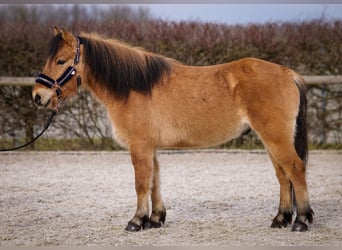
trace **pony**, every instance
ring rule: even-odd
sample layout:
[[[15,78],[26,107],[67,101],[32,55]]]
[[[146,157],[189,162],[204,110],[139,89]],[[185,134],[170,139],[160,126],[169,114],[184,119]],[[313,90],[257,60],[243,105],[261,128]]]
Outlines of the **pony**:
[[[134,171],[137,200],[137,208],[133,217],[127,224],[126,231],[137,231],[150,228],[159,228],[165,223],[166,211],[160,192],[160,168],[156,154],[157,150],[165,148],[198,148],[218,145],[237,137],[249,130],[253,130],[261,140],[274,167],[280,186],[280,199],[278,211],[271,224],[271,228],[281,228],[292,224],[292,231],[308,231],[308,222],[312,224],[314,213],[310,205],[305,173],[307,159],[306,92],[305,82],[299,74],[285,66],[254,58],[246,58],[222,64],[210,66],[187,66],[175,60],[134,47],[120,41],[95,34],[82,33],[77,37],[70,32],[54,27],[55,35],[49,44],[48,57],[42,74],[37,77],[32,93],[34,103],[39,107],[58,110],[61,103],[76,95],[79,85],[91,92],[105,107],[112,124],[114,139],[129,150]],[[149,196],[152,204],[150,213]]]

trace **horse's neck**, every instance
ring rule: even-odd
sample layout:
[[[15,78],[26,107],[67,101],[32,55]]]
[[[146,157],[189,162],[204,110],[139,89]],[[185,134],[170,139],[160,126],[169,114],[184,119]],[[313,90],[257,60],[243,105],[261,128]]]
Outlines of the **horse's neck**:
[[[93,84],[96,82],[95,81],[92,77],[88,77],[86,82],[83,87],[89,92],[101,103],[108,109],[112,109],[119,105],[123,102],[116,98],[114,94],[110,91],[109,91],[104,87],[98,87],[102,85],[98,84]]]

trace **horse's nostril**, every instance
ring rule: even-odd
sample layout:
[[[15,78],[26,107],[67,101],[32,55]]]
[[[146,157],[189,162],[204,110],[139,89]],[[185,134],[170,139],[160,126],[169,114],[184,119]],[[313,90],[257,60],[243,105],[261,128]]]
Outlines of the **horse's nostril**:
[[[36,94],[34,98],[34,102],[38,105],[41,105],[41,96],[38,94]]]

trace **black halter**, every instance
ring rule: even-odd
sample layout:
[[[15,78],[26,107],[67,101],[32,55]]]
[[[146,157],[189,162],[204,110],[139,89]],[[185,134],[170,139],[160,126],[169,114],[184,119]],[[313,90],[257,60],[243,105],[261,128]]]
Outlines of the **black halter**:
[[[76,54],[75,56],[73,65],[68,67],[60,77],[56,80],[53,79],[46,75],[42,73],[38,75],[35,81],[35,82],[43,85],[51,89],[55,88],[57,96],[59,99],[61,97],[62,93],[61,87],[65,85],[77,72],[77,68],[76,67],[79,62],[80,58],[80,44],[82,43],[81,38],[77,36],[76,39],[77,43],[76,48]],[[77,77],[77,86],[81,85],[81,78],[78,74]]]

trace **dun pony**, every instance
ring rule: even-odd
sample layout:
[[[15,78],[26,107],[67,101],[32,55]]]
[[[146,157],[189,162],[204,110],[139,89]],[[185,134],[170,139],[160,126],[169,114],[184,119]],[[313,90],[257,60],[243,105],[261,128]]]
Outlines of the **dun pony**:
[[[79,84],[90,92],[106,106],[113,128],[114,138],[129,150],[135,173],[135,187],[137,195],[137,211],[128,224],[125,230],[134,231],[150,228],[158,228],[165,222],[166,210],[161,197],[159,174],[159,165],[156,153],[157,149],[168,148],[206,147],[220,144],[232,139],[251,129],[260,137],[273,164],[280,186],[280,200],[278,212],[270,227],[281,228],[293,223],[292,231],[304,231],[308,229],[306,222],[313,222],[313,211],[310,206],[305,173],[307,153],[306,104],[305,84],[301,76],[287,67],[254,58],[247,58],[219,65],[197,67],[184,65],[174,60],[133,47],[113,39],[106,39],[97,35],[87,34],[75,36],[69,32],[55,28],[55,36],[50,43],[49,54],[43,73],[37,79],[37,83],[33,90],[33,99],[38,106],[57,110],[61,102],[76,94]],[[151,196],[152,208],[150,213],[149,196]]]

